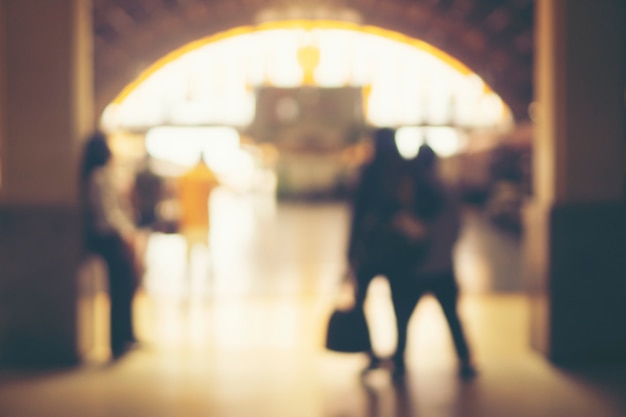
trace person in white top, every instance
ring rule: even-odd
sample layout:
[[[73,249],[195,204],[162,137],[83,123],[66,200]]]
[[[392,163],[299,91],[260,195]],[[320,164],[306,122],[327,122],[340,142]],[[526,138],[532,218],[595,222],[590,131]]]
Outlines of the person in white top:
[[[109,164],[111,153],[104,134],[97,132],[86,142],[81,175],[85,244],[87,250],[102,257],[107,266],[110,298],[111,353],[114,359],[121,357],[136,341],[133,329],[132,308],[133,297],[138,278],[133,245],[135,226],[127,212],[127,208],[114,185]]]
[[[88,196],[89,205],[93,214],[93,229],[99,234],[103,235],[116,234],[123,238],[124,241],[130,244],[132,243],[136,230],[130,214],[128,205],[124,202],[116,188],[112,173],[108,165],[105,165],[94,169],[89,177]]]

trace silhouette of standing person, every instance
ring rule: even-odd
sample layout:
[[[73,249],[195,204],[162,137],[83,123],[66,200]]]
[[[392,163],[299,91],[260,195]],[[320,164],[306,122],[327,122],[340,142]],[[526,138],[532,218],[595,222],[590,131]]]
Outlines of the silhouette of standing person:
[[[156,174],[151,167],[151,158],[148,154],[141,164],[140,168],[135,175],[134,194],[135,205],[139,216],[138,223],[138,227],[150,231],[154,229],[158,220],[156,207],[161,200],[163,192],[163,178]]]
[[[411,164],[413,183],[413,195],[416,213],[426,226],[429,239],[427,254],[412,272],[410,279],[396,282],[399,291],[392,291],[392,295],[398,328],[398,340],[396,352],[393,356],[394,372],[399,376],[404,372],[405,366],[404,360],[407,338],[407,329],[409,320],[421,296],[427,292],[432,293],[440,304],[447,320],[460,364],[459,371],[461,376],[467,378],[474,376],[476,372],[472,363],[469,349],[457,311],[458,289],[455,277],[452,254],[460,229],[460,208],[454,194],[440,179],[437,172],[438,157],[428,145],[422,145],[417,156]]]
[[[396,292],[405,290],[404,282],[411,278],[411,265],[418,261],[419,256],[417,250],[413,251],[412,239],[419,241],[423,232],[421,223],[411,213],[404,194],[410,183],[407,173],[407,165],[398,152],[395,142],[395,131],[386,127],[374,132],[374,155],[372,160],[364,166],[359,183],[355,191],[353,203],[353,213],[348,251],[348,258],[356,283],[355,308],[362,309],[369,285],[373,278],[379,275],[385,276],[389,282],[394,300],[402,299],[402,295]],[[371,349],[367,352],[369,359],[369,363],[365,371],[381,366],[381,361]],[[406,331],[404,327],[398,327],[398,331]]]
[[[152,169],[151,165],[152,159],[150,155],[146,155],[141,163],[139,168],[136,172],[132,195],[135,211],[137,215],[137,231],[135,235],[135,247],[137,258],[137,263],[143,267],[143,263],[147,253],[148,243],[153,232],[157,229],[159,220],[157,214],[157,208],[163,197],[164,191],[164,182],[163,178],[155,173]],[[145,275],[141,272],[140,276]]]
[[[210,214],[210,198],[213,191],[219,184],[217,177],[213,171],[208,167],[201,153],[196,165],[186,172],[179,178],[178,185],[178,195],[181,209],[180,226],[181,234],[184,236],[187,243],[187,264],[191,259],[191,251],[196,244],[201,244],[209,248]]]
[[[112,155],[104,134],[97,132],[86,142],[81,173],[81,183],[84,205],[84,228],[86,249],[101,256],[107,266],[110,301],[110,334],[111,352],[114,359],[121,357],[136,341],[133,329],[132,304],[135,287],[138,280],[133,245],[135,231],[134,224],[127,212],[127,206],[122,202],[122,197],[115,187],[109,162]]]

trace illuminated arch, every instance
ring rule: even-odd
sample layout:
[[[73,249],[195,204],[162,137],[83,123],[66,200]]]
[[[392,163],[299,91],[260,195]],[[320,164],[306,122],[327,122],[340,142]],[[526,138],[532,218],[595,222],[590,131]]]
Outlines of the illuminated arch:
[[[378,27],[338,21],[304,20],[290,20],[292,21],[271,22],[253,26],[243,26],[231,29],[193,41],[159,59],[143,72],[133,81],[126,86],[112,102],[121,102],[127,95],[152,74],[167,64],[194,50],[211,43],[241,35],[273,29],[341,29],[376,35],[406,44],[431,54],[447,63],[461,73],[467,75],[474,72],[460,61],[432,45],[420,40],[398,32]]]
[[[297,29],[306,31],[327,29],[332,30],[341,30],[370,35],[397,42],[423,52],[436,58],[460,74],[465,75],[474,74],[472,70],[458,60],[430,44],[397,32],[377,27],[344,22],[325,20],[290,20],[285,21],[266,23],[253,26],[243,26],[221,32],[217,34],[205,37],[190,43],[168,54],[155,62],[122,90],[112,102],[114,104],[120,104],[134,91],[154,74],[164,67],[191,52],[210,44],[248,34],[267,32],[273,30]],[[490,87],[480,81],[486,93],[495,95]],[[504,112],[510,116],[509,108],[504,106]]]

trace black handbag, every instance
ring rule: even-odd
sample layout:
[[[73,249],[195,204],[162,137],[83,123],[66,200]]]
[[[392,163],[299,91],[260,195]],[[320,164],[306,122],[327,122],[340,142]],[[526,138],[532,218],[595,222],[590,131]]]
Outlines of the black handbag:
[[[347,353],[354,353],[371,351],[371,344],[369,330],[363,309],[358,307],[354,307],[348,310],[336,309],[332,314],[329,320],[326,335],[326,349],[333,351]]]

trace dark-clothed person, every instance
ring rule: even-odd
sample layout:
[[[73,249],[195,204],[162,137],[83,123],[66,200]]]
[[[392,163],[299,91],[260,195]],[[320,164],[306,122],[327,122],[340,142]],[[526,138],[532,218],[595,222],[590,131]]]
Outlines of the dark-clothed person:
[[[134,193],[136,209],[138,213],[138,228],[153,230],[157,222],[157,216],[156,209],[162,197],[163,189],[163,179],[152,171],[150,164],[150,158],[147,157],[138,171],[135,177]]]
[[[110,167],[111,153],[104,135],[96,132],[86,144],[81,175],[81,182],[84,204],[84,223],[85,243],[87,250],[102,257],[107,267],[110,301],[110,336],[112,357],[116,358],[121,357],[135,341],[132,314],[132,304],[135,287],[138,280],[133,247],[135,227],[128,213],[129,205],[124,204],[122,197],[114,185]]]
[[[405,371],[405,353],[409,320],[421,296],[427,292],[432,292],[441,304],[449,324],[461,365],[461,375],[470,377],[474,373],[467,344],[457,313],[457,302],[458,292],[453,270],[452,250],[458,236],[460,225],[459,208],[452,193],[441,182],[436,171],[436,156],[430,147],[422,146],[418,155],[413,161],[408,162],[401,158],[395,144],[395,131],[386,128],[377,130],[374,137],[375,153],[373,160],[365,166],[353,201],[353,215],[348,256],[357,283],[356,308],[363,308],[368,286],[373,278],[379,275],[385,276],[389,282],[396,319],[398,340],[396,350],[392,357],[394,377],[402,376]],[[379,367],[383,361],[370,350],[367,370]]]
[[[426,225],[429,245],[426,255],[414,270],[411,279],[397,282],[398,290],[392,292],[393,302],[399,329],[406,329],[398,332],[398,346],[393,358],[398,373],[404,369],[404,357],[408,322],[421,296],[428,292],[433,294],[441,306],[447,320],[460,364],[460,374],[464,377],[471,377],[476,373],[472,364],[469,349],[457,311],[458,289],[455,277],[453,262],[453,249],[458,237],[460,228],[460,207],[455,193],[441,181],[437,173],[437,156],[429,146],[423,145],[420,149],[418,155],[412,163],[412,172],[414,187],[414,195],[418,213]]]
[[[356,308],[362,308],[371,279],[379,275],[385,276],[389,281],[394,300],[400,299],[401,295],[395,292],[405,290],[405,282],[412,278],[411,271],[419,260],[424,227],[415,214],[412,204],[412,186],[407,164],[400,155],[395,144],[395,131],[387,128],[377,129],[374,135],[375,150],[373,159],[363,167],[360,181],[355,192],[353,204],[353,214],[348,254],[349,261],[356,280]],[[370,350],[368,369],[379,367],[381,360]],[[398,326],[398,333],[406,332],[406,327]]]

